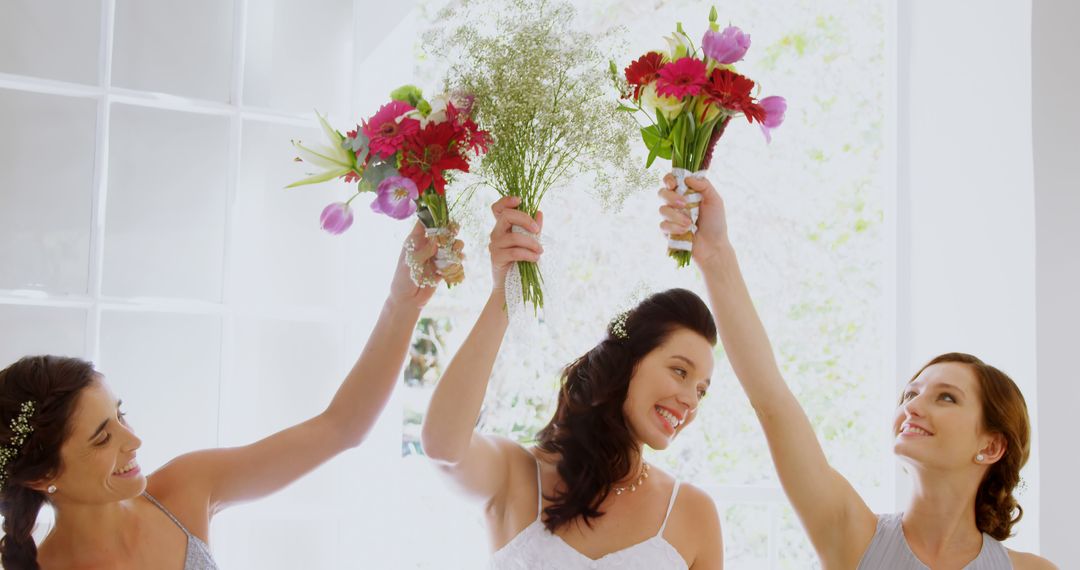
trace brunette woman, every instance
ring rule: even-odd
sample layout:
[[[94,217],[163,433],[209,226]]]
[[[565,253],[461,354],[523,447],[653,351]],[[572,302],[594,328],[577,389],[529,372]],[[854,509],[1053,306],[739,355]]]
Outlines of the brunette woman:
[[[420,311],[435,289],[415,286],[409,271],[422,270],[433,276],[434,242],[427,243],[419,223],[409,238],[418,246],[415,252],[403,251],[380,315],[363,352],[326,409],[317,416],[244,447],[203,450],[180,456],[148,476],[142,473],[136,458],[142,443],[124,417],[119,398],[89,362],[52,356],[25,357],[0,372],[0,505],[4,534],[0,546],[3,567],[9,570],[44,569],[169,569],[200,570],[216,568],[207,543],[211,518],[226,507],[268,495],[292,483],[341,452],[359,445],[367,436],[390,395],[401,368]],[[39,510],[48,501],[55,511],[55,525],[39,547],[31,536]]]
[[[512,230],[515,225],[537,235],[543,222],[515,209],[518,199],[505,197],[493,206],[496,221],[489,245],[495,286],[474,327],[441,378],[432,399],[422,431],[424,449],[467,498],[473,499],[484,510],[493,552],[491,568],[552,569],[722,569],[723,555],[719,518],[713,501],[700,489],[684,483],[643,461],[642,448],[665,449],[693,420],[711,381],[716,328],[705,304],[693,292],[677,289],[653,295],[612,323],[604,340],[565,368],[555,416],[537,435],[537,445],[531,448],[474,430],[494,362],[508,326],[502,283],[516,261],[537,261],[543,249],[532,236]]]

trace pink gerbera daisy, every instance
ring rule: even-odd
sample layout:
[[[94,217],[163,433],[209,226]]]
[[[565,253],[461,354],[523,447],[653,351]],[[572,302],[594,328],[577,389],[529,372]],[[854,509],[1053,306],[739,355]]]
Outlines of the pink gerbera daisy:
[[[703,61],[690,57],[685,57],[663,66],[659,71],[656,86],[657,95],[672,97],[680,99],[684,97],[698,95],[707,82],[706,71],[706,66]]]
[[[391,101],[390,103],[383,105],[373,117],[363,125],[364,134],[369,138],[369,147],[371,152],[385,159],[390,157],[400,150],[406,137],[416,133],[419,129],[419,122],[415,119],[401,117],[406,113],[415,110],[410,104],[400,101]]]

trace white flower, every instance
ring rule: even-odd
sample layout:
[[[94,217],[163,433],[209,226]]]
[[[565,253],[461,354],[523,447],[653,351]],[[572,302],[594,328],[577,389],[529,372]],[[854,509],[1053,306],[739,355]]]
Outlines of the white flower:
[[[305,145],[299,140],[291,141],[299,155],[297,159],[323,169],[321,173],[311,173],[309,177],[291,184],[285,188],[290,188],[327,181],[343,176],[356,169],[356,155],[343,145],[345,138],[328,124],[325,117],[316,113],[322,129],[329,142],[328,146],[319,144]]]

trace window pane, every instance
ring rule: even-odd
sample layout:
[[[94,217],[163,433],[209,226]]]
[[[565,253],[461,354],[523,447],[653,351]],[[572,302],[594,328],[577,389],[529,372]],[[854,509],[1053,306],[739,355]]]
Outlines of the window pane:
[[[110,143],[103,291],[106,295],[130,297],[163,297],[216,301],[221,299],[224,236],[228,175],[228,118],[121,105],[113,107]]]
[[[33,0],[4,0],[0,5],[0,72],[89,84],[98,83],[102,0],[70,0],[61,2]]]
[[[189,0],[182,2],[163,0],[117,0],[116,5],[113,57],[112,84],[117,87],[158,92],[230,103],[233,53],[233,2],[222,0]]]
[[[4,157],[0,174],[0,268],[0,289],[33,289],[62,294],[79,294],[87,291],[94,167],[95,129],[98,105],[93,100],[5,90],[0,90],[0,120],[6,133],[0,139],[0,156]]]

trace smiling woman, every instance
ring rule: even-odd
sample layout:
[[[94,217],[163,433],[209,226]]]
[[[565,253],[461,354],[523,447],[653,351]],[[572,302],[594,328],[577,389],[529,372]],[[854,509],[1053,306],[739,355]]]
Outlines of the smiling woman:
[[[968,354],[948,353],[934,358],[915,375],[902,396],[893,428],[897,436],[894,452],[914,467],[953,462],[958,458],[967,463],[965,449],[986,449],[975,455],[976,463],[989,465],[985,473],[980,472],[975,503],[976,527],[999,541],[1011,536],[1013,525],[1023,517],[1023,510],[1013,493],[1020,481],[1020,471],[1030,456],[1030,424],[1025,399],[1014,381],[1001,371]],[[935,438],[939,431],[943,437]]]
[[[657,450],[666,449],[677,435],[695,418],[700,400],[705,395],[713,366],[712,350],[717,333],[707,306],[692,291],[673,289],[649,297],[611,326],[607,338],[567,367],[553,419],[538,433],[538,449],[558,459],[556,469],[565,486],[552,492],[555,499],[545,510],[545,526],[552,532],[580,517],[586,523],[603,515],[599,508],[617,483],[642,471],[644,462],[640,456],[643,444]]]
[[[491,371],[508,326],[503,276],[516,260],[538,261],[543,249],[535,239],[512,230],[519,226],[538,235],[544,222],[516,209],[519,198],[503,198],[493,205],[496,221],[490,244],[495,287],[476,324],[446,370],[433,395],[422,431],[424,451],[467,496],[484,506],[492,549],[491,568],[584,568],[715,569],[723,566],[723,550],[718,510],[705,492],[647,464],[642,454],[645,445],[662,451],[693,421],[710,382],[717,331],[706,304],[690,290],[674,289],[655,294],[609,324],[606,338],[564,369],[555,417],[537,434],[537,445],[531,448],[475,430]]]
[[[419,313],[436,289],[415,284],[411,266],[421,268],[421,278],[437,283],[434,262],[436,242],[425,239],[422,225],[417,224],[402,250],[383,309],[360,357],[322,413],[245,446],[199,450],[179,456],[146,476],[135,459],[142,443],[121,409],[121,403],[104,378],[88,361],[52,356],[26,356],[0,371],[0,505],[4,535],[0,542],[0,561],[7,570],[36,570],[40,568],[174,568],[212,570],[217,568],[208,546],[211,519],[226,507],[272,494],[293,483],[347,449],[356,447],[367,437],[391,393]],[[47,502],[54,510],[56,523],[39,546],[31,535],[40,511]]]
[[[1054,566],[1038,556],[1011,550],[1002,545],[1023,513],[1013,495],[1029,453],[1029,418],[1026,405],[1017,385],[1005,374],[970,355],[955,353],[941,355],[925,365],[905,388],[893,420],[894,451],[910,466],[915,490],[903,513],[875,514],[849,481],[830,464],[804,411],[786,383],[746,286],[728,231],[725,202],[707,178],[690,177],[687,184],[702,193],[693,258],[705,277],[720,336],[730,362],[760,421],[781,482],[825,568],[921,570],[947,568],[1042,570]],[[669,234],[684,233],[693,222],[683,209],[687,204],[675,191],[675,178],[669,175],[660,194],[663,199],[661,230]]]

